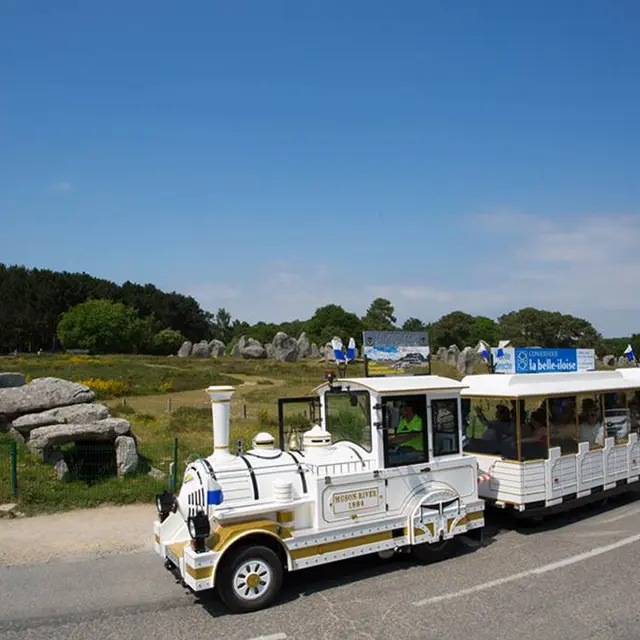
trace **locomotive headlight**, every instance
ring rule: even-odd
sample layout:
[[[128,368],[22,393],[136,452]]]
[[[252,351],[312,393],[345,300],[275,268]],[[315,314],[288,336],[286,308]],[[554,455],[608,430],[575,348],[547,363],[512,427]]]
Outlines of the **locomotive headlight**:
[[[172,493],[165,490],[160,494],[156,494],[156,506],[161,522],[167,518],[169,514],[173,512],[175,513],[177,509],[177,501],[176,496]]]
[[[194,548],[196,552],[200,553],[205,551],[205,540],[210,536],[210,526],[209,519],[204,512],[199,512],[192,516],[189,517],[187,523],[189,533],[194,543]]]

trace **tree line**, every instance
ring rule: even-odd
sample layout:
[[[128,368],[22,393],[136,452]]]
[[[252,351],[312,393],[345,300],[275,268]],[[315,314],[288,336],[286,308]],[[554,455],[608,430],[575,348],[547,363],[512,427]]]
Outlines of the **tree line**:
[[[78,348],[97,353],[144,353],[165,355],[176,352],[182,342],[219,339],[229,347],[243,335],[254,338],[262,343],[270,342],[279,330],[296,337],[305,332],[311,341],[323,345],[336,335],[346,338],[354,337],[360,347],[363,330],[387,330],[428,331],[433,349],[452,345],[475,346],[481,339],[494,346],[500,340],[509,339],[514,346],[573,347],[595,348],[599,356],[610,352],[619,356],[630,341],[640,353],[640,335],[606,339],[585,319],[562,313],[529,307],[508,312],[495,319],[470,314],[456,310],[433,321],[412,317],[398,325],[393,304],[385,298],[375,298],[362,316],[335,304],[318,307],[308,319],[277,323],[260,322],[252,324],[232,317],[226,309],[221,308],[215,313],[204,311],[193,297],[174,292],[167,293],[150,284],[141,285],[127,281],[121,285],[83,273],[60,272],[0,264],[0,352],[30,352]]]

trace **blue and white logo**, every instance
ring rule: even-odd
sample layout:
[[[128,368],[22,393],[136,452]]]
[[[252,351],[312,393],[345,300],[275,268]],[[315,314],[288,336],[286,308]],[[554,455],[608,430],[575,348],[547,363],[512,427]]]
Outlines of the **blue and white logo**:
[[[495,373],[539,373],[562,372],[574,372],[595,370],[595,349],[570,349],[520,348],[503,348],[503,356],[496,362]]]

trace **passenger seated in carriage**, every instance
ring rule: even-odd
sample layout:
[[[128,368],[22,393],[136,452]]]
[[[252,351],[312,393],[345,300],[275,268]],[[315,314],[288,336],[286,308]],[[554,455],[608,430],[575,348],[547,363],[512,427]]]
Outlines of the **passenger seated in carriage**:
[[[582,401],[580,417],[579,438],[579,442],[589,442],[590,444],[604,446],[604,431],[601,417],[601,413],[598,405],[592,398],[587,398]]]

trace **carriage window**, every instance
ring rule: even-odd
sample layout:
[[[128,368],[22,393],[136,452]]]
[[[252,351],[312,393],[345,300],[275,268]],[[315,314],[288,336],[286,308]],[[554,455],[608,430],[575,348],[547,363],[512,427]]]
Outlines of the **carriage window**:
[[[627,397],[630,425],[631,432],[636,432],[640,437],[640,391],[634,390],[630,391],[627,391]]]
[[[463,410],[463,432],[464,449],[470,453],[493,455],[500,456],[511,459],[517,459],[516,438],[515,401],[501,398],[472,398],[462,400]]]
[[[578,424],[578,442],[588,442],[591,449],[601,448],[604,444],[604,426],[602,416],[602,409],[599,396],[591,394],[577,395]]]
[[[428,447],[426,411],[426,399],[424,395],[388,397],[383,400],[384,405],[386,466],[396,466],[424,462],[428,460]]]
[[[548,398],[550,428],[550,447],[560,447],[562,455],[577,453],[577,416],[576,397],[574,396]]]
[[[630,421],[629,412],[627,408],[627,400],[625,392],[616,392],[612,393],[604,394],[605,437],[611,437],[615,439],[616,444],[626,442],[627,440],[630,428]]]
[[[333,442],[344,440],[353,442],[364,448],[367,452],[371,451],[370,397],[368,392],[364,391],[341,392],[329,392],[325,394],[326,418],[326,427],[332,437]]]
[[[547,413],[546,398],[542,397],[533,398],[529,397],[524,400],[524,406],[521,411],[520,420],[520,425],[521,440],[520,444],[521,454],[522,461],[545,459],[548,457],[548,418]]]
[[[431,401],[433,444],[434,456],[436,456],[460,453],[458,401],[454,398],[449,399],[440,399]]]

